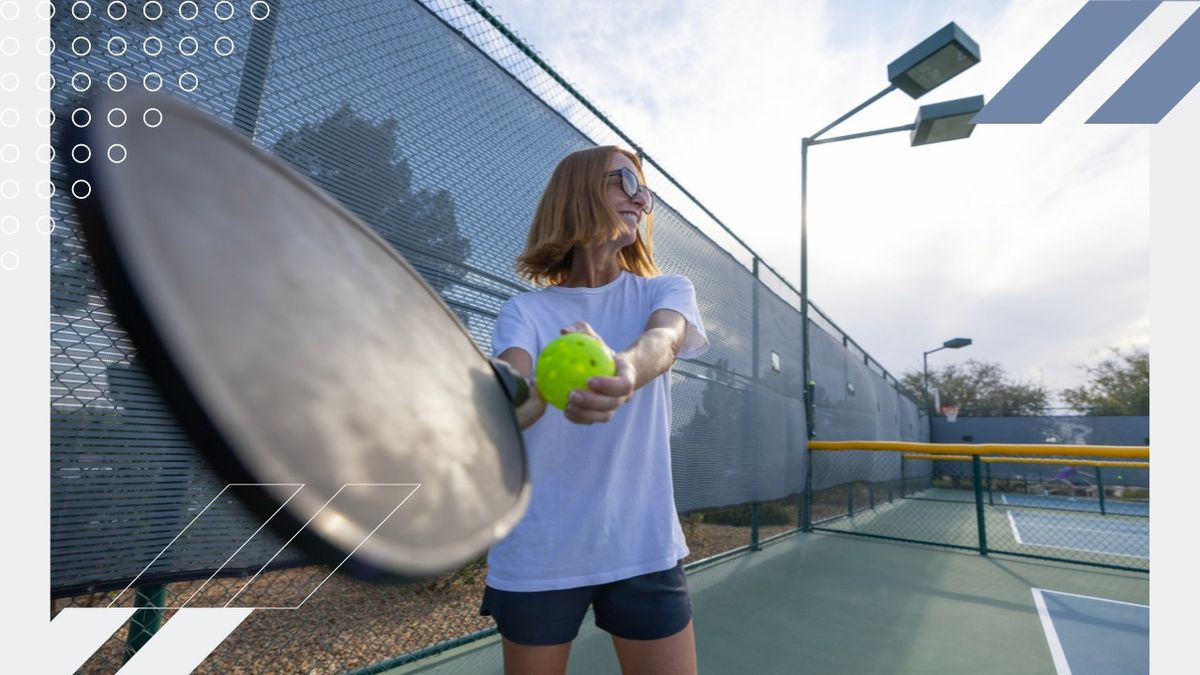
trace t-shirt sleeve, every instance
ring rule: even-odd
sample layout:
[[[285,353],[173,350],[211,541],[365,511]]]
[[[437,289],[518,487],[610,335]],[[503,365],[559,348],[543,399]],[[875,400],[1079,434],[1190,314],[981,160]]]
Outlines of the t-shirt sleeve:
[[[493,356],[497,357],[509,348],[520,348],[527,352],[532,358],[538,354],[536,335],[533,325],[523,316],[515,298],[510,298],[501,306],[492,334],[492,342]]]
[[[694,286],[688,278],[680,275],[666,275],[654,280],[655,295],[651,312],[661,309],[669,309],[679,312],[685,319],[687,324],[684,342],[677,357],[687,359],[699,357],[709,349],[709,343],[698,308]]]

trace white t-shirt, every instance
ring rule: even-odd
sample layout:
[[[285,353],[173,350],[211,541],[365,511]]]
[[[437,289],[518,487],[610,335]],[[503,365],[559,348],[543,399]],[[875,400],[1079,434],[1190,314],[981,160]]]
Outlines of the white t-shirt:
[[[528,511],[509,536],[493,545],[489,551],[487,585],[506,591],[545,591],[600,584],[671,568],[688,553],[673,500],[669,441],[672,413],[669,371],[638,389],[607,424],[580,425],[567,421],[561,410],[549,406],[540,420],[524,431],[532,490]],[[551,287],[514,296],[501,307],[491,341],[495,356],[512,347],[523,349],[535,360],[544,347],[574,321],[587,321],[611,349],[626,349],[642,334],[652,311],[665,308],[679,312],[688,323],[679,358],[694,358],[704,353],[709,345],[699,313],[693,285],[686,277],[674,275],[646,278],[622,271],[615,280],[601,287]]]

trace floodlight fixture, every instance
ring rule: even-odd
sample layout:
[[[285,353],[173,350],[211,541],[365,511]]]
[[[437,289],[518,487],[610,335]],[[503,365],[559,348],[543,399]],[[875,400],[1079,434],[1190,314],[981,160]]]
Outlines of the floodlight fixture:
[[[888,65],[887,70],[888,81],[915,99],[937,87],[979,62],[981,58],[979,45],[973,40],[953,21],[945,26]]]
[[[961,139],[969,137],[975,126],[971,121],[984,106],[984,96],[979,95],[970,97],[920,106],[910,137],[911,146],[916,146]]]
[[[943,348],[956,349],[962,348],[971,345],[973,341],[969,338],[963,338],[959,337],[947,341],[943,343]]]

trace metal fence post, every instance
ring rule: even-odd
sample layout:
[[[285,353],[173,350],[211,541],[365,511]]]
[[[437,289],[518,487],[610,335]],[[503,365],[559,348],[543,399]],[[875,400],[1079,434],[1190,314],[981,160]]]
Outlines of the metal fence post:
[[[873,487],[873,483],[868,482],[867,487],[868,485],[869,505],[870,509],[873,510],[875,509],[875,503]]]
[[[761,550],[759,534],[760,520],[760,505],[758,501],[751,504],[751,537],[750,550],[755,551]]]
[[[853,481],[848,483],[847,492],[847,510],[848,516],[853,517],[854,513],[854,489],[855,485]]]
[[[153,637],[162,624],[163,610],[165,603],[167,590],[165,585],[152,585],[137,588],[135,595],[135,606],[138,608],[129,620],[129,628],[124,653],[124,660],[127,661]]]
[[[1096,477],[1098,492],[1100,510],[1102,515],[1106,515],[1105,490],[1102,475],[1102,467],[1096,465]]]
[[[994,505],[993,487],[991,473],[991,463],[985,465],[988,497],[988,501],[989,505]]]
[[[986,535],[985,514],[983,501],[981,461],[979,455],[972,455],[973,477],[975,496],[979,546],[979,551],[981,555],[988,555]]]

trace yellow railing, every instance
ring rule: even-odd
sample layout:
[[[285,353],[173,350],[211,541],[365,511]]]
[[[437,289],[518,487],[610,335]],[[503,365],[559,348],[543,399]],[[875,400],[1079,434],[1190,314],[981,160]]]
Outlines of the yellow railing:
[[[909,452],[942,456],[947,455],[996,455],[1015,456],[1028,455],[1082,457],[1095,457],[1149,460],[1149,446],[1066,445],[1052,444],[954,444],[869,440],[839,441],[823,441],[813,440],[808,443],[810,450],[837,451],[860,450]]]

